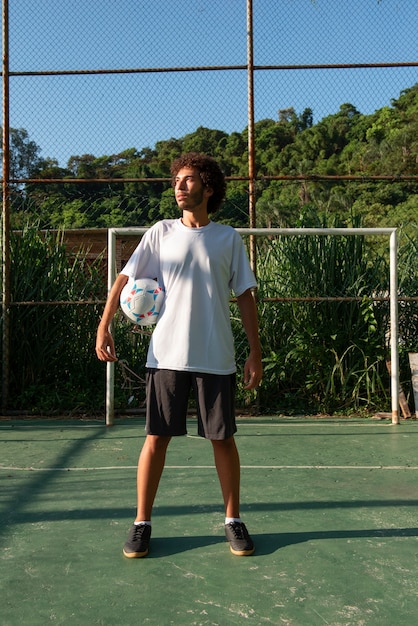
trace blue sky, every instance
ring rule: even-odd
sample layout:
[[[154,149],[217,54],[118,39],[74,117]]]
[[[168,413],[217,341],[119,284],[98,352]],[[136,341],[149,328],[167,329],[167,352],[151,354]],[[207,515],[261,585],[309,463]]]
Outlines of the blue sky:
[[[182,136],[201,126],[232,132],[243,130],[247,124],[247,78],[245,70],[233,71],[187,72],[85,76],[11,76],[10,126],[25,128],[42,150],[42,156],[55,158],[64,166],[70,156],[90,153],[97,156],[116,153],[128,148],[153,147],[157,141]],[[10,0],[10,72],[235,65],[246,65],[246,0],[138,0]],[[418,60],[418,0],[254,0],[254,61],[256,65],[382,63],[401,63]],[[308,106],[313,109],[314,121],[336,112],[342,103],[351,102],[365,115],[388,104],[404,89],[418,82],[418,68],[366,69],[257,71],[255,78],[255,119],[276,118],[279,109],[293,106],[299,114]]]

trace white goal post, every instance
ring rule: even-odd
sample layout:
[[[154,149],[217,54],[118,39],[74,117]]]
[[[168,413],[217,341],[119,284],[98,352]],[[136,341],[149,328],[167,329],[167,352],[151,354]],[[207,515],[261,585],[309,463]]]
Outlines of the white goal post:
[[[396,228],[269,228],[236,228],[237,232],[243,235],[263,236],[278,235],[308,236],[313,235],[329,235],[336,236],[363,235],[367,236],[376,235],[389,237],[390,267],[390,337],[391,359],[391,396],[392,424],[399,424],[399,363],[398,340],[398,284],[397,251],[398,245]],[[134,228],[108,228],[108,290],[109,292],[117,275],[116,260],[116,237],[122,235],[130,236],[143,234],[149,229],[144,227]],[[115,363],[108,362],[106,372],[106,425],[111,426],[114,422],[114,393]]]

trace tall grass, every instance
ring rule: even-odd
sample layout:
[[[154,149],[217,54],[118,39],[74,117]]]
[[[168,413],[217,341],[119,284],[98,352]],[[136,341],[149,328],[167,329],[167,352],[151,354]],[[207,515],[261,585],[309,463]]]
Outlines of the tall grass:
[[[400,371],[401,384],[408,398],[413,396],[408,355],[409,352],[418,352],[418,300],[406,302],[402,300],[399,304],[399,337]],[[398,276],[399,292],[401,296],[418,297],[418,225],[409,225],[400,231],[400,242],[398,258],[399,271]]]
[[[270,242],[259,255],[264,259],[259,276],[259,299],[266,297],[357,297],[358,301],[285,302],[260,304],[261,333],[265,358],[265,379],[263,383],[262,400],[266,408],[282,407],[286,410],[340,411],[350,408],[368,407],[387,402],[387,374],[385,366],[385,330],[387,326],[388,306],[374,306],[371,295],[387,290],[389,273],[386,260],[367,247],[364,237],[352,236],[283,236]]]
[[[12,303],[10,319],[10,387],[11,409],[40,413],[90,413],[103,412],[105,399],[105,365],[97,360],[94,349],[97,326],[106,296],[106,283],[103,259],[99,258],[92,262],[87,261],[86,250],[80,250],[73,256],[69,255],[60,233],[41,232],[34,225],[11,235],[11,299]],[[115,334],[119,353],[130,365],[139,369],[144,365],[146,339],[136,337],[127,331],[131,328],[121,317],[116,319]],[[122,407],[128,405],[126,377],[122,366],[116,366],[116,404]],[[88,304],[70,304],[78,301],[92,301]],[[58,302],[68,302],[69,304],[53,304]]]
[[[94,359],[93,346],[89,339],[99,316],[100,305],[79,306],[48,304],[54,302],[99,299],[104,297],[103,278],[100,272],[99,263],[88,264],[82,250],[71,260],[59,234],[41,233],[34,227],[27,227],[21,234],[11,233],[11,303],[26,302],[11,307],[10,327],[10,396],[13,402],[13,408],[19,409],[72,411],[92,407],[103,393],[100,389],[100,369]],[[32,306],[31,302],[45,302]]]

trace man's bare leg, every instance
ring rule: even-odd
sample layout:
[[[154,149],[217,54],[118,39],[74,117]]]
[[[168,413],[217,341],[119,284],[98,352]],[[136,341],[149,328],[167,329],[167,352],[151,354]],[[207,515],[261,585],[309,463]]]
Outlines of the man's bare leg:
[[[138,460],[137,481],[137,515],[135,521],[130,530],[126,541],[123,548],[123,554],[129,558],[140,558],[145,557],[148,553],[151,534],[151,517],[152,509],[162,473],[164,467],[167,447],[170,441],[170,437],[164,437],[148,435],[145,441]]]
[[[212,440],[215,463],[220,483],[224,501],[226,517],[239,518],[240,512],[240,460],[234,437],[233,436],[225,440]]]
[[[232,554],[239,556],[248,556],[254,553],[254,544],[245,526],[240,519],[240,460],[234,437],[227,438],[229,439],[219,441],[213,440],[212,443],[214,451],[215,462],[222,491],[224,501],[226,518],[230,518],[225,525],[225,532]]]
[[[151,521],[152,509],[165,463],[166,453],[171,437],[167,437],[151,435],[147,435],[138,460],[137,479],[137,510],[136,521]]]

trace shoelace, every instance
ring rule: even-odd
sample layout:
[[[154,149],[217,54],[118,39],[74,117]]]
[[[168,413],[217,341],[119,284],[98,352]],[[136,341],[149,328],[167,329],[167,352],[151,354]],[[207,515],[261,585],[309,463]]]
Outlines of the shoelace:
[[[142,535],[145,530],[147,526],[148,525],[142,524],[138,525],[135,525],[134,533],[133,536],[133,540],[136,540],[142,538]]]
[[[230,524],[231,529],[232,528],[234,535],[236,539],[246,539],[244,530],[243,525],[238,523],[233,523],[235,524]]]

